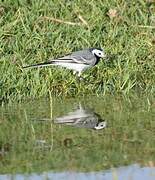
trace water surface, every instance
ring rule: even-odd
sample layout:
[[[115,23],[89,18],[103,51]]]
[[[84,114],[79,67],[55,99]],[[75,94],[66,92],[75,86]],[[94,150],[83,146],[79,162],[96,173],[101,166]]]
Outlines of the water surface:
[[[74,180],[72,179],[81,180],[105,180],[132,180],[139,180],[137,179],[144,180],[154,180],[155,178],[155,168],[153,167],[141,167],[137,164],[134,164],[134,165],[123,167],[118,168],[114,168],[110,170],[101,171],[97,172],[70,172],[72,171],[64,172],[44,172],[40,174],[41,173],[23,174],[19,174],[13,175],[9,174],[5,175],[0,175],[0,180],[6,180],[10,179],[23,180],[27,179],[32,180],[53,179],[56,180],[65,180],[63,179],[70,180]]]
[[[121,177],[121,173],[126,173],[127,169],[135,168],[135,172],[130,173],[134,175],[136,172],[142,175],[143,168],[146,169],[146,173],[149,178],[148,172],[154,172],[155,150],[155,140],[154,136],[155,124],[155,99],[150,97],[139,97],[134,95],[127,98],[110,96],[104,97],[70,98],[58,98],[30,101],[20,104],[7,105],[0,108],[0,178],[5,178],[14,174],[16,179],[24,173],[28,173],[31,177],[33,174],[37,180],[46,174],[49,176],[62,176],[71,175],[85,179],[89,176],[94,177],[112,177],[113,167],[119,171],[118,177]],[[136,166],[132,164],[138,164]]]

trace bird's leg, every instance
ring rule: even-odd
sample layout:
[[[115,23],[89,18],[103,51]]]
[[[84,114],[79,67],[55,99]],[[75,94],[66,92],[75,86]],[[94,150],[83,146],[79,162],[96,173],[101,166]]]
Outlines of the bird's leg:
[[[81,77],[81,72],[76,73],[78,72],[77,71],[73,71],[73,75],[77,74],[77,76],[79,80],[83,80],[82,76],[81,78],[80,75]]]
[[[80,70],[78,73],[78,77],[80,78],[81,74]]]
[[[78,77],[80,81],[81,81],[85,79],[81,77],[82,72],[80,72],[82,71],[78,72]]]
[[[76,71],[73,71],[73,75],[77,74],[76,73]]]

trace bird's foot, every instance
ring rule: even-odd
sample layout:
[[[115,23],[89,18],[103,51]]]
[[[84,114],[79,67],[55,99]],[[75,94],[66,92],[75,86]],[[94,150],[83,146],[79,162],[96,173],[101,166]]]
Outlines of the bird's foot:
[[[79,77],[80,82],[81,81],[84,81],[86,79],[82,77]]]

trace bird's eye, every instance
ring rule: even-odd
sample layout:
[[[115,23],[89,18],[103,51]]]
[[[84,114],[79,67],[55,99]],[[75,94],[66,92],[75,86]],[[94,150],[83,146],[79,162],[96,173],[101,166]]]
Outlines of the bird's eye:
[[[101,55],[101,53],[98,54]]]

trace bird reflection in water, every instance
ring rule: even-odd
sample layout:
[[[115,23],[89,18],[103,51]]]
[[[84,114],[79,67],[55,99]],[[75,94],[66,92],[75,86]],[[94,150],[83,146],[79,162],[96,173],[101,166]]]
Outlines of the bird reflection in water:
[[[65,115],[57,117],[54,119],[54,123],[58,124],[62,124],[69,125],[81,128],[88,128],[97,130],[104,129],[106,126],[106,121],[102,119],[100,115],[93,111],[92,109],[84,108],[80,105],[75,110],[70,112]]]

